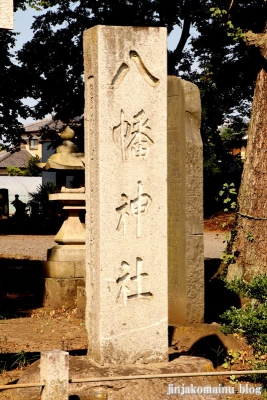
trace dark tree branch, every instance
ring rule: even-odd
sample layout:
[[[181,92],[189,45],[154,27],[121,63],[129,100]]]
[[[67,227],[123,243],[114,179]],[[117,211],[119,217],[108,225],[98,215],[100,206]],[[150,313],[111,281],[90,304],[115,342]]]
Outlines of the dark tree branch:
[[[254,46],[259,48],[262,56],[266,59],[267,59],[267,24],[264,33],[258,33],[256,34],[251,31],[249,31],[245,34],[246,40],[248,45],[254,45]]]
[[[168,65],[168,74],[173,75],[175,74],[175,67],[179,62],[182,58],[183,54],[183,50],[190,35],[190,31],[191,23],[192,22],[191,17],[189,11],[188,3],[186,3],[185,8],[185,14],[182,31],[181,36],[176,48],[173,52],[169,52]]]
[[[229,5],[228,11],[230,11],[234,3],[234,0],[231,0],[230,7]]]

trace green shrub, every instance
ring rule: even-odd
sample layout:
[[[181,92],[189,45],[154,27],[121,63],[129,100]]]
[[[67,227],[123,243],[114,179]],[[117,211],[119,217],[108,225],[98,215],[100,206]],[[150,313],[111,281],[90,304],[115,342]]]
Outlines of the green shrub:
[[[224,212],[228,212],[231,211],[231,212],[235,211],[237,203],[237,196],[238,194],[234,183],[229,183],[231,184],[225,183],[224,182],[222,189],[221,191],[220,189],[219,195],[223,204],[224,208]]]
[[[222,328],[222,333],[241,333],[247,340],[248,344],[252,345],[255,354],[267,354],[267,275],[263,274],[257,276],[249,283],[241,279],[236,279],[226,284],[227,288],[231,290],[245,298],[250,299],[242,309],[239,309],[232,307],[221,315],[223,321]]]
[[[38,155],[34,155],[36,156],[33,156],[29,159],[27,164],[26,169],[24,172],[24,175],[27,176],[31,176],[38,177],[42,175],[41,170],[41,169],[37,167],[37,164],[40,163],[40,159]]]
[[[37,155],[29,158],[27,165],[25,170],[20,169],[19,167],[9,166],[7,167],[8,175],[11,176],[32,176],[36,177],[41,176],[41,169],[37,167],[37,165],[40,161],[40,159],[38,155]]]
[[[19,168],[20,167],[9,166],[7,167],[8,175],[9,176],[22,176],[24,175],[24,171]]]
[[[47,182],[46,184],[42,184],[37,186],[37,190],[34,192],[29,193],[30,197],[30,201],[29,203],[30,205],[34,204],[38,204],[39,212],[43,217],[48,217],[53,215],[56,211],[56,205],[54,201],[49,201],[49,194],[52,194],[56,192],[56,184],[52,182]]]
[[[249,283],[241,279],[236,279],[226,284],[227,288],[247,299],[245,306],[241,309],[239,309],[232,307],[221,315],[222,320],[223,322],[221,330],[224,334],[234,333],[238,333],[245,337],[248,344],[252,345],[255,360],[250,361],[251,369],[258,370],[267,370],[267,286],[267,274],[261,274],[257,276]],[[261,382],[266,389],[267,385],[267,374],[265,375],[258,375],[250,376],[249,378],[256,382]],[[267,391],[266,394],[267,399]]]

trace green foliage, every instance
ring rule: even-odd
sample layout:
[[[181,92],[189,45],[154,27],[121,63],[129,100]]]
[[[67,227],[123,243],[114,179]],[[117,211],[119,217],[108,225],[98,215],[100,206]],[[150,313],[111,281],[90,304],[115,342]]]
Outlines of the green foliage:
[[[234,24],[230,18],[230,14],[227,10],[218,8],[219,7],[211,7],[210,10],[212,14],[212,17],[217,18],[218,22],[226,29],[227,33],[227,35],[233,39],[235,41],[242,39],[246,38],[245,37],[243,30],[239,27],[234,26]]]
[[[9,176],[22,176],[24,175],[24,171],[22,170],[18,167],[9,166],[7,167],[8,175]]]
[[[223,333],[240,333],[246,338],[248,343],[251,344],[254,350],[255,354],[259,356],[267,353],[267,328],[266,324],[267,316],[267,275],[261,274],[257,276],[249,283],[241,279],[236,279],[226,284],[227,288],[244,297],[251,300],[241,310],[233,307],[225,312],[221,317],[223,321],[222,330]]]
[[[55,183],[51,182],[48,182],[45,184],[38,185],[36,192],[33,192],[29,193],[30,196],[33,201],[41,203],[48,202],[49,200],[49,194],[55,193],[56,191],[56,187]]]
[[[0,29],[0,52],[1,56],[0,69],[0,139],[4,148],[5,147],[15,149],[19,148],[21,135],[24,131],[23,126],[18,120],[19,116],[26,119],[30,112],[30,108],[22,103],[22,98],[27,97],[25,83],[22,82],[21,71],[20,66],[16,64],[12,54],[17,34],[11,31]]]
[[[56,191],[56,187],[55,183],[51,182],[48,182],[45,184],[38,185],[37,190],[34,192],[29,193],[30,197],[30,204],[33,203],[38,204],[39,212],[42,216],[46,217],[50,216],[53,212],[54,208],[53,206],[55,202],[49,201],[49,194],[55,193]]]
[[[14,64],[11,55],[11,49],[15,42],[15,33],[3,33],[3,40],[0,48],[2,60],[0,74],[0,104],[4,104],[3,113],[0,105],[0,131],[8,146],[18,146],[22,127],[18,122],[18,114],[24,118],[30,115],[40,119],[53,110],[56,118],[68,123],[76,116],[83,115],[84,109],[83,65],[82,35],[84,30],[99,24],[112,25],[153,26],[166,26],[169,34],[177,24],[182,30],[175,49],[168,52],[168,75],[177,75],[197,84],[201,92],[202,110],[202,122],[201,131],[204,148],[204,173],[205,201],[206,207],[210,209],[209,198],[215,198],[221,185],[231,179],[231,175],[235,174],[235,184],[238,189],[243,164],[230,153],[218,127],[228,120],[234,125],[240,124],[250,113],[250,104],[256,77],[259,70],[263,65],[263,59],[258,49],[245,43],[243,31],[263,32],[266,23],[267,5],[265,0],[235,1],[231,6],[223,0],[212,0],[208,2],[201,0],[170,1],[158,0],[130,1],[120,0],[54,0],[15,0],[15,8],[23,8],[27,5],[44,10],[35,19],[33,25],[34,37],[16,54],[19,64]],[[33,97],[37,103],[33,110],[23,105],[20,98]],[[233,127],[235,134],[239,132],[239,127]]]
[[[219,193],[219,195],[221,198],[223,202],[226,206],[224,209],[224,212],[234,211],[236,209],[237,193],[236,188],[234,183],[229,183],[231,184],[225,183],[224,182],[222,189]]]
[[[226,251],[224,252],[223,252],[221,257],[222,263],[223,265],[224,263],[224,267],[228,266],[232,261],[234,259],[234,255],[231,253],[227,253]]]
[[[236,362],[244,361],[248,361],[246,357],[248,352],[240,350],[234,351],[230,349],[227,353],[224,364],[222,364],[223,368],[227,369],[232,367]]]
[[[28,0],[28,5],[32,8],[37,10],[40,11],[44,8],[52,7],[53,5],[54,4],[50,1],[42,0]]]
[[[246,239],[251,243],[254,241],[254,237],[249,231],[246,235]]]
[[[37,359],[40,358],[36,355],[32,356],[31,354],[26,352],[23,350],[20,351],[10,357],[13,359],[11,366],[11,370],[13,368],[20,368],[20,369],[24,368],[32,363]]]
[[[27,82],[28,95],[38,101],[33,111],[35,118],[42,118],[53,109],[56,118],[68,123],[76,116],[83,115],[84,107],[82,31],[98,24],[113,25],[154,26],[166,26],[169,34],[177,24],[182,30],[175,49],[168,52],[168,75],[177,75],[197,84],[201,91],[202,109],[202,123],[201,130],[204,147],[204,178],[206,193],[205,204],[209,207],[207,197],[215,198],[222,183],[228,181],[234,169],[236,185],[238,188],[242,169],[242,162],[236,167],[236,158],[228,151],[218,129],[227,119],[236,125],[250,114],[250,107],[256,75],[259,69],[259,55],[240,38],[233,40],[229,33],[233,26],[240,26],[241,30],[251,29],[260,32],[264,10],[262,1],[244,2],[236,2],[230,11],[225,9],[225,0],[214,0],[207,4],[201,0],[187,0],[182,2],[157,0],[131,1],[118,0],[80,1],[58,0],[50,3],[57,8],[49,8],[35,19],[33,26],[34,36],[32,40],[24,45],[18,56],[23,73],[23,82]],[[195,28],[199,34],[191,34],[190,28]],[[218,18],[221,13],[223,19]],[[187,43],[190,47],[185,49]]]
[[[31,157],[28,162],[25,170],[20,169],[19,167],[15,167],[11,166],[7,167],[8,175],[11,176],[41,176],[41,170],[35,165],[40,162],[40,159],[38,155]]]
[[[27,164],[26,169],[24,173],[25,176],[32,176],[36,177],[41,176],[41,172],[40,168],[38,168],[36,164],[40,162],[40,157],[37,155],[35,155],[30,158]]]
[[[32,353],[26,352],[23,350],[11,355],[1,353],[0,366],[0,373],[4,373],[18,368],[23,369],[35,361],[40,358],[40,353]],[[9,396],[7,397],[3,397],[6,398],[10,398]]]

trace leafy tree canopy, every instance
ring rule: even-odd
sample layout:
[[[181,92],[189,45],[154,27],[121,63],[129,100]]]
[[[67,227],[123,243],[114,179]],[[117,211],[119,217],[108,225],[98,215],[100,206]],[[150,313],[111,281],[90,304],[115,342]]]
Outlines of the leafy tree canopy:
[[[5,57],[1,65],[0,97],[4,105],[0,117],[1,132],[15,146],[20,127],[16,121],[17,115],[25,116],[31,114],[36,118],[42,118],[53,110],[56,118],[69,123],[74,117],[82,115],[84,106],[82,36],[84,30],[98,24],[119,25],[166,26],[169,34],[176,24],[181,27],[181,34],[175,50],[168,52],[168,73],[177,75],[196,83],[200,88],[202,100],[202,134],[204,145],[205,171],[206,180],[220,176],[228,170],[228,165],[222,162],[228,151],[224,146],[217,128],[227,119],[240,124],[244,118],[250,114],[250,105],[257,72],[263,67],[265,62],[256,46],[246,46],[254,42],[247,32],[262,33],[266,24],[267,6],[266,0],[207,0],[185,0],[181,1],[167,0],[85,0],[81,1],[59,0],[16,0],[14,5],[23,9],[27,5],[43,10],[33,23],[34,36],[18,54],[19,67],[13,63],[10,54],[15,38],[13,32],[1,32],[0,49],[5,48]],[[38,101],[32,111],[21,104],[21,97],[32,97]],[[198,34],[191,34],[194,27]],[[190,46],[185,48],[186,42]]]

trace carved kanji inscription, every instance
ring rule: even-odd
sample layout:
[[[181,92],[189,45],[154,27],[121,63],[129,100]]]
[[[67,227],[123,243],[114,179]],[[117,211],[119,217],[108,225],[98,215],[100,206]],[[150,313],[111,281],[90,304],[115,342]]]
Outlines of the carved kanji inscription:
[[[136,257],[136,274],[130,277],[130,267],[128,263],[124,261],[121,264],[121,271],[122,275],[115,282],[120,286],[119,291],[117,297],[117,302],[121,298],[124,306],[127,306],[127,301],[140,298],[145,299],[149,299],[154,295],[148,291],[143,291],[143,279],[148,277],[148,273],[142,272],[143,265],[143,261],[140,257]],[[131,290],[132,283],[135,283],[135,288]]]
[[[129,57],[132,62],[137,68],[137,69],[141,75],[148,84],[153,87],[158,85],[159,83],[159,79],[154,76],[148,69],[143,61],[141,57],[135,50],[131,50],[129,53]],[[110,88],[113,89],[119,86],[127,74],[130,70],[131,67],[125,62],[123,62],[118,69],[113,78],[111,82]]]
[[[127,232],[127,225],[128,219],[131,215],[136,218],[136,236],[137,238],[141,237],[141,220],[143,216],[147,213],[150,206],[152,202],[152,198],[146,193],[143,193],[143,185],[141,181],[138,181],[138,190],[137,197],[129,201],[127,195],[123,193],[121,196],[122,204],[115,209],[120,215],[117,227],[118,231],[122,229],[125,236]]]
[[[149,124],[149,119],[143,109],[133,116],[133,122],[131,123],[125,119],[125,114],[122,108],[121,110],[120,115],[120,123],[113,128],[113,138],[114,142],[119,144],[121,148],[122,161],[126,161],[128,156],[129,151],[134,158],[146,158],[148,154],[150,146],[154,143],[151,137],[151,128]]]

